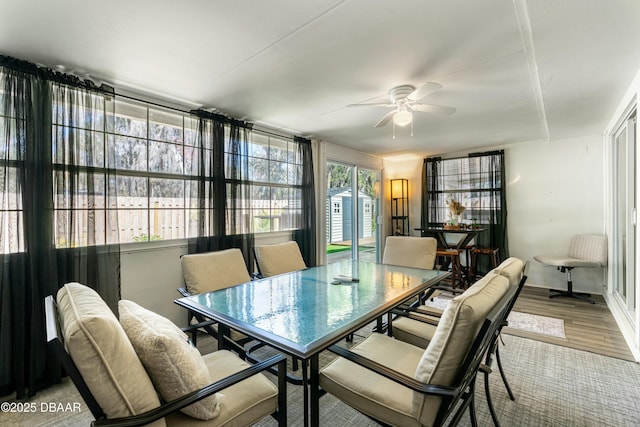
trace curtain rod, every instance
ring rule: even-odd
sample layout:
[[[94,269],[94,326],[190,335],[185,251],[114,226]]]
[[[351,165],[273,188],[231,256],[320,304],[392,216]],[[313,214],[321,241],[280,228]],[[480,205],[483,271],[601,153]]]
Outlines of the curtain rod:
[[[147,100],[139,98],[135,96],[118,93],[114,94],[119,97],[129,99],[134,101],[141,102],[148,104],[166,109],[168,109],[182,113],[188,114],[191,112],[188,110],[186,110],[176,107],[164,105],[157,102]]]
[[[8,56],[0,55],[0,66],[8,69],[38,77],[48,81],[59,83],[101,93],[110,96],[114,95],[114,88],[106,83],[101,83],[99,87],[92,79],[84,79],[74,74],[65,73],[57,71],[43,65],[39,65],[31,62]]]
[[[453,157],[444,159],[440,156],[426,157],[423,161],[432,161],[453,160],[466,159],[470,158],[477,157],[492,155],[496,155],[503,154],[505,150],[494,150],[490,151],[482,152],[469,153],[465,156]]]

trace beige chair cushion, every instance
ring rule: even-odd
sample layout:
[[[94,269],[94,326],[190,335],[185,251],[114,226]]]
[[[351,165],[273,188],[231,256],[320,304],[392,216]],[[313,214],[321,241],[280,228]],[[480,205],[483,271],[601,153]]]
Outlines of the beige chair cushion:
[[[593,234],[574,235],[570,242],[568,254],[559,256],[551,255],[538,255],[534,256],[535,260],[545,265],[560,267],[582,267],[593,268],[606,267],[607,263],[607,237],[603,235]]]
[[[392,321],[393,335],[396,339],[406,342],[423,349],[427,347],[436,330],[436,326],[431,324],[412,319],[407,317],[400,316]]]
[[[605,235],[593,234],[574,235],[570,242],[568,253],[568,256],[580,260],[598,264],[598,267],[605,267],[607,264],[607,256],[608,252],[607,245],[607,238]]]
[[[436,329],[434,325],[424,323],[405,317],[399,317],[393,320],[393,336],[398,339],[423,348],[426,348],[433,337]],[[518,258],[512,257],[504,261],[489,273],[494,274],[498,274],[508,279],[510,287],[518,286],[524,274],[524,262]],[[444,310],[432,306],[422,305],[417,308],[442,314]],[[440,319],[433,317],[434,321]],[[476,283],[485,283],[481,281]]]
[[[510,257],[504,261],[494,269],[490,272],[506,277],[509,281],[509,285],[512,287],[518,286],[524,274],[524,263],[520,258]]]
[[[131,301],[121,300],[118,304],[121,323],[135,350],[147,371],[155,387],[165,401],[171,401],[211,383],[207,367],[200,353],[191,343],[187,335],[168,319],[146,309]],[[183,413],[199,419],[206,420],[214,418],[219,414],[222,396],[218,394],[206,398],[182,409]]]
[[[387,236],[382,263],[387,264],[410,267],[428,269],[433,269],[435,262],[437,247],[437,242],[435,238],[429,237]]]
[[[226,426],[249,426],[277,410],[277,398],[278,390],[276,386],[261,373],[223,390],[225,398],[218,416],[212,420],[206,422],[188,417],[178,412],[167,417],[167,423],[169,427],[176,426],[185,427],[206,425],[207,427]],[[210,378],[214,382],[251,366],[229,351],[221,350],[203,356],[204,360],[209,371]]]
[[[255,246],[254,250],[259,269],[263,277],[267,277],[307,268],[300,251],[298,244],[294,241],[285,242],[285,243]]]
[[[251,279],[246,267],[242,253],[238,248],[224,250],[199,254],[184,255],[181,259],[184,280],[187,290],[192,294],[196,294],[208,292],[233,286],[243,283],[249,282]]]
[[[360,411],[374,418],[391,425],[412,426],[420,425],[412,412],[412,391],[406,387],[342,358],[337,358],[320,371],[320,384],[323,389]],[[423,353],[424,349],[399,341],[379,333],[373,333],[361,343],[350,350],[354,352],[412,377]]]
[[[466,291],[453,299],[446,308],[436,330],[417,367],[414,377],[421,382],[442,385],[451,385],[455,379],[461,365],[475,337],[485,318],[510,287],[508,279],[499,275],[489,273]],[[419,420],[425,425],[432,425],[441,402],[441,398],[433,397],[428,397],[415,393],[413,400],[413,410]]]
[[[159,399],[151,381],[118,320],[102,299],[94,290],[78,283],[68,283],[57,292],[57,304],[61,330],[66,348],[96,400],[109,419],[139,414],[160,406]],[[153,424],[158,427],[166,424],[163,419]]]

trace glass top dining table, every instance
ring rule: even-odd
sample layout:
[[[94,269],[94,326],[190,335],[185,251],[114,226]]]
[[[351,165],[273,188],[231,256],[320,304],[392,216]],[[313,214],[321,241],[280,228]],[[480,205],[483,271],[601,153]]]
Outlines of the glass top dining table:
[[[328,346],[415,295],[438,283],[449,274],[443,271],[427,270],[359,261],[344,260],[329,264],[257,280],[228,288],[178,299],[176,303],[282,350],[287,353],[304,359]],[[357,277],[358,282],[343,282],[332,284],[338,275]]]
[[[231,328],[301,360],[303,365],[302,372],[304,425],[319,426],[319,399],[322,394],[318,384],[319,353],[336,342],[376,319],[381,323],[380,318],[396,306],[436,285],[451,274],[445,271],[420,269],[360,261],[343,260],[329,264],[252,281],[228,288],[178,299],[177,304],[220,323],[219,331],[224,334]],[[336,282],[334,278],[341,275],[358,278],[353,282]],[[224,348],[224,340],[218,340],[219,348]]]

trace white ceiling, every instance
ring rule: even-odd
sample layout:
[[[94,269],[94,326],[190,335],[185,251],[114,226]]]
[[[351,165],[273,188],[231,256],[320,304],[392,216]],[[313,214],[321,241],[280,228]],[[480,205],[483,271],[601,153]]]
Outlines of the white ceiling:
[[[113,0],[100,2],[83,0],[0,0],[0,53],[53,67],[61,65],[79,75],[174,102],[187,108],[201,106],[262,125],[320,139],[377,155],[409,153],[432,155],[526,141],[601,134],[640,66],[640,0],[237,0]],[[388,111],[382,108],[344,108],[349,103],[385,102],[388,89],[403,84],[418,86],[433,80],[444,86],[421,101],[458,108],[451,117],[416,112],[413,138],[408,128],[396,128],[396,139],[392,139],[392,127],[372,127]]]

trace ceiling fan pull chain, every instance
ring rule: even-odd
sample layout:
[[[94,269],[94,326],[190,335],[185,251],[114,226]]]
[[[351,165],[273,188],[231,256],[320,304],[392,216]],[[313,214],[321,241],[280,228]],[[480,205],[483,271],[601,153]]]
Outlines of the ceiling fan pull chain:
[[[413,121],[411,123],[411,137],[413,137],[413,132],[414,128]]]
[[[395,123],[393,123],[392,126],[393,130],[392,133],[394,141],[396,139],[395,134]]]

